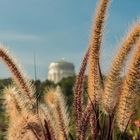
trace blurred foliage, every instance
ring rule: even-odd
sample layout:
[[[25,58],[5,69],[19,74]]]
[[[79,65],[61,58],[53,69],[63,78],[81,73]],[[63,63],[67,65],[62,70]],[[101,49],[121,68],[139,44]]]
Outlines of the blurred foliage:
[[[10,78],[6,78],[8,79],[0,79],[0,93],[2,93],[2,89],[3,90],[5,86],[7,86],[12,83],[12,79]]]
[[[60,86],[65,97],[66,98],[68,107],[70,107],[71,108],[73,103],[74,93],[73,95],[74,91],[74,86],[75,80],[75,76],[72,77],[64,78],[57,84]]]
[[[47,80],[43,81],[38,80],[34,81],[31,82],[35,85],[36,91],[35,95],[39,102],[41,102],[43,99],[45,89],[48,88],[55,87],[56,85],[51,81]]]

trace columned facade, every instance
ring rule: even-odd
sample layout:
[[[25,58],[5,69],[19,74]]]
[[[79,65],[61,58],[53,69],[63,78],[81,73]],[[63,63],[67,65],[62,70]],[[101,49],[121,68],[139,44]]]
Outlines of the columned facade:
[[[51,63],[49,66],[48,76],[48,80],[55,82],[53,83],[58,83],[61,79],[66,77],[73,76],[75,73],[75,68],[73,64],[69,62],[63,61],[65,60],[61,60],[61,61]]]

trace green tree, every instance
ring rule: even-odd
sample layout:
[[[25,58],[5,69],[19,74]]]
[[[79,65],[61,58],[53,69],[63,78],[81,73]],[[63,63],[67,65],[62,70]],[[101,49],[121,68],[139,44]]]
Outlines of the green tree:
[[[58,84],[62,89],[63,92],[65,97],[66,97],[68,107],[70,107],[71,106],[73,102],[74,92],[72,91],[74,91],[75,77],[74,75],[73,77],[71,77],[63,78]]]

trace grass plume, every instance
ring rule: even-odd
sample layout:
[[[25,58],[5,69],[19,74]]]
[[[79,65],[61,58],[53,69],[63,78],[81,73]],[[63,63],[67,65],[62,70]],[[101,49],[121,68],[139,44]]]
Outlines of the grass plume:
[[[113,112],[117,99],[115,99],[119,96],[117,96],[117,92],[115,92],[116,87],[118,87],[118,82],[120,75],[122,69],[127,57],[128,57],[129,52],[130,52],[135,44],[138,40],[140,36],[140,22],[137,22],[131,29],[128,33],[126,37],[122,40],[121,47],[116,56],[112,64],[111,70],[110,71],[108,75],[107,74],[107,79],[105,85],[105,93],[103,95],[102,100],[103,108],[106,112],[107,113],[111,114]]]
[[[110,0],[100,0],[96,11],[95,21],[93,25],[93,31],[91,37],[90,43],[89,60],[89,66],[88,83],[88,92],[91,98],[94,102],[98,102],[99,98],[99,92],[102,87],[101,86],[100,67],[99,63],[100,49],[102,40],[104,24],[105,23],[105,19],[107,11],[107,10]]]
[[[7,66],[13,75],[14,80],[21,90],[21,91],[26,93],[29,97],[31,99],[34,93],[35,93],[34,88],[30,81],[28,80],[27,79],[25,75],[22,71],[22,70],[19,65],[18,65],[16,61],[8,51],[5,47],[6,46],[0,45],[0,57],[4,62]]]
[[[84,91],[84,87],[82,86],[84,86],[85,74],[86,69],[89,56],[89,48],[85,55],[83,60],[81,66],[79,73],[76,79],[75,88],[74,95],[74,97],[75,95],[74,100],[75,113],[76,119],[75,117],[76,121],[76,125],[77,133],[76,135],[78,136],[80,132],[80,124],[82,112],[82,100],[81,102],[82,95]]]
[[[57,87],[57,89],[51,89],[47,91],[47,94],[45,98],[47,104],[50,109],[54,119],[56,119],[53,121],[55,121],[57,129],[57,133],[59,133],[58,136],[59,138],[57,139],[62,139],[66,140],[68,139],[69,129],[69,114],[68,116],[66,105],[65,100],[62,94],[62,92],[60,88],[61,87]]]
[[[134,112],[134,108],[136,100],[137,94],[136,90],[137,88],[138,80],[140,77],[140,39],[136,45],[137,48],[134,54],[134,56],[130,64],[130,67],[127,74],[125,80],[124,78],[124,83],[122,92],[120,96],[119,101],[117,112],[117,122],[120,129],[123,132],[125,129],[131,116]]]

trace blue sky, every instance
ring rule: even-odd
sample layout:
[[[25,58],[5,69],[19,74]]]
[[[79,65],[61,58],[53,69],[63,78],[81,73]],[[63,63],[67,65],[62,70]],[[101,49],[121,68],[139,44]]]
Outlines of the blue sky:
[[[90,32],[92,22],[92,18],[95,13],[95,8],[98,0],[0,0],[0,41],[9,48],[13,55],[17,58],[19,62],[23,67],[29,78],[34,78],[33,61],[33,52],[36,51],[37,63],[37,77],[43,80],[47,78],[48,66],[50,62],[63,58],[74,63],[76,67],[76,71],[78,71],[80,63],[86,49],[87,49],[90,36]],[[102,48],[102,69],[105,74],[108,70],[112,59],[114,55],[118,48],[117,44],[126,32],[129,26],[140,17],[140,0],[113,0],[110,7],[106,26],[105,35]],[[4,65],[0,63],[0,78],[10,77],[10,74]]]

